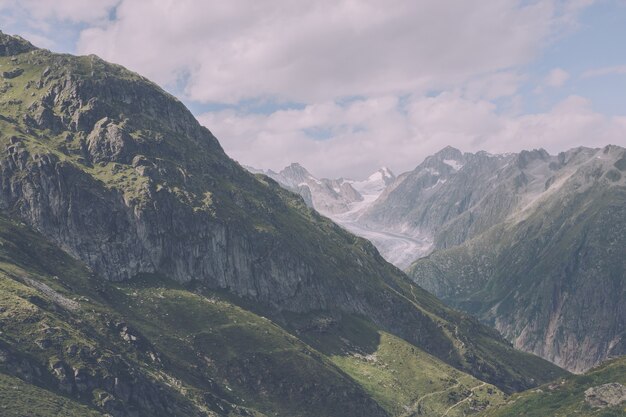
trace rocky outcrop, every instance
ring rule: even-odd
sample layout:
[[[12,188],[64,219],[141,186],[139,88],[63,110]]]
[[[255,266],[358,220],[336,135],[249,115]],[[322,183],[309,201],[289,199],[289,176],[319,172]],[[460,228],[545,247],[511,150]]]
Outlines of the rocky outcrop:
[[[124,164],[131,162],[130,158],[135,156],[139,151],[136,141],[121,127],[115,123],[111,123],[108,118],[104,118],[98,121],[86,139],[87,148],[90,158],[93,163],[99,163],[118,162]]]
[[[626,387],[619,383],[610,383],[590,388],[584,392],[585,396],[585,402],[593,407],[602,408],[609,406],[616,406],[626,402]]]
[[[6,36],[0,30],[0,56],[11,56],[23,53],[28,52],[36,48],[29,42],[22,38],[18,36]]]

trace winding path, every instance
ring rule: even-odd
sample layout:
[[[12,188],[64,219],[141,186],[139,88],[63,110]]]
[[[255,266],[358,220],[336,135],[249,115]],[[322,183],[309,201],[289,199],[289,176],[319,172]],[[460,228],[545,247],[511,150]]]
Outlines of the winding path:
[[[448,408],[444,414],[440,417],[444,417],[447,416],[450,411],[464,402],[468,401],[473,395],[475,390],[482,387],[486,385],[486,384],[487,383],[483,382],[482,383],[470,389],[471,393],[467,397]]]
[[[457,383],[444,389],[439,391],[435,391],[424,395],[418,398],[409,409],[404,413],[399,416],[402,417],[410,417],[415,414],[418,410],[420,403],[426,398],[438,394],[444,393],[449,390],[457,387],[461,384],[458,381]]]

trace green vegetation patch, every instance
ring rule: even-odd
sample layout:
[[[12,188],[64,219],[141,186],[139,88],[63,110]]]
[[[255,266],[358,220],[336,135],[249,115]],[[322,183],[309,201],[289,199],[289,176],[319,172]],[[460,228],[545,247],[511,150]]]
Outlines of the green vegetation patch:
[[[543,386],[514,395],[504,404],[491,410],[487,410],[482,416],[488,417],[543,417],[550,416],[555,417],[594,416],[611,417],[626,416],[626,403],[616,406],[603,408],[593,407],[585,401],[585,391],[590,388],[614,382],[626,385],[626,356],[608,362],[582,375],[571,376]]]
[[[71,399],[27,383],[15,377],[0,372],[0,415],[4,417],[101,417],[104,415],[92,409]]]

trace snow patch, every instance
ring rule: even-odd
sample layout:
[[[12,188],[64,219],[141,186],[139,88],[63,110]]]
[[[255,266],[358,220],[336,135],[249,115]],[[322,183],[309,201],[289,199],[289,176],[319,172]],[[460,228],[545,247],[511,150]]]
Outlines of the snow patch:
[[[458,161],[454,160],[450,160],[446,159],[447,160],[443,160],[443,162],[451,167],[456,171],[458,171],[464,166]]]

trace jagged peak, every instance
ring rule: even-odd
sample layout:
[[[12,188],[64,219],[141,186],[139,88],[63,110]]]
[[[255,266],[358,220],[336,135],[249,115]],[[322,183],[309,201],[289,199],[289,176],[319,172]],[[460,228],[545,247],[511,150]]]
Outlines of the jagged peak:
[[[435,156],[446,157],[451,156],[459,158],[462,157],[462,152],[458,149],[449,145],[440,150],[434,154]]]
[[[369,175],[366,181],[372,182],[373,181],[382,181],[386,185],[394,181],[396,177],[391,170],[383,166],[373,173]]]
[[[28,41],[21,37],[17,35],[8,35],[0,31],[0,56],[10,56],[19,54],[31,51],[38,49]]]
[[[382,173],[384,175],[388,177],[394,177],[395,179],[395,175],[388,167],[384,166],[377,170]]]
[[[297,173],[303,175],[311,175],[306,168],[305,168],[300,164],[296,162],[293,162],[282,170],[281,171],[280,173],[289,173],[287,172],[293,173]]]

